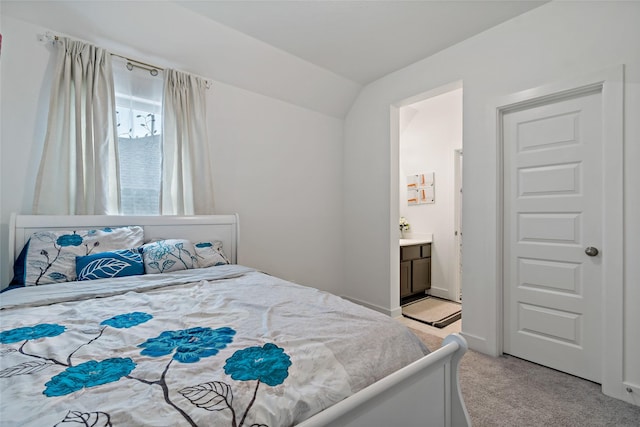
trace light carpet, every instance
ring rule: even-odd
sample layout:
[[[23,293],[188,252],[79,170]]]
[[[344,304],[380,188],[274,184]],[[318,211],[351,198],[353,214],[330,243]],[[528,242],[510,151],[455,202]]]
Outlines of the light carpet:
[[[492,357],[470,350],[463,356],[460,366],[460,383],[464,401],[474,427],[536,427],[541,426],[556,427],[597,427],[604,426],[627,427],[640,427],[640,407],[628,403],[602,394],[600,385],[586,380],[508,355],[497,357]],[[442,338],[414,329],[410,328],[432,351],[441,346]]]
[[[442,328],[460,319],[461,317],[461,304],[434,297],[429,297],[406,305],[402,307],[402,314],[406,317],[438,328]]]

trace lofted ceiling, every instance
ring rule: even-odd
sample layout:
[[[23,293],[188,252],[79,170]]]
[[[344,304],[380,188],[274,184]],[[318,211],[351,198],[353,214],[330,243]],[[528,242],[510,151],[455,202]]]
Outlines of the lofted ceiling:
[[[301,0],[35,0],[0,0],[1,16],[19,19],[36,25],[34,32],[50,31],[96,44],[119,54],[163,67],[175,68],[335,117],[343,119],[364,86],[390,73],[410,65],[501,23],[544,4],[546,0]],[[7,50],[13,45],[7,34]],[[27,31],[23,36],[35,40]]]
[[[402,68],[547,2],[549,0],[500,0],[496,1],[476,0],[415,0],[411,1],[395,0],[366,1],[348,0],[337,1],[311,0],[301,1],[175,0],[176,4],[298,57],[361,85],[365,85],[389,73]]]

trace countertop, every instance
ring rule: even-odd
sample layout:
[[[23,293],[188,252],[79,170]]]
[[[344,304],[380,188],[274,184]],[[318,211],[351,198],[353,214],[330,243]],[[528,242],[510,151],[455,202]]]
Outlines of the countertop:
[[[401,247],[406,246],[422,244],[428,243],[432,243],[432,238],[414,238],[412,239],[399,239],[399,242]]]

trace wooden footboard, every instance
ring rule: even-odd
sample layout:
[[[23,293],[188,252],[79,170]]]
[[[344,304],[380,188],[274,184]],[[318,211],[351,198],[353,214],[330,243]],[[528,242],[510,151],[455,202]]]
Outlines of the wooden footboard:
[[[437,426],[456,427],[471,426],[470,420],[460,390],[458,372],[460,360],[468,348],[466,340],[458,334],[451,334],[444,339],[442,347],[419,360],[388,376],[298,425],[302,427],[329,426],[401,426],[405,427],[422,426]]]

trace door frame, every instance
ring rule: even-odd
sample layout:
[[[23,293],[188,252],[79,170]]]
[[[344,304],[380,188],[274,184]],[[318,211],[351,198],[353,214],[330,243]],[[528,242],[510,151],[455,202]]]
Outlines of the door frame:
[[[601,376],[603,393],[623,400],[627,398],[624,385],[623,370],[623,288],[624,227],[623,222],[623,160],[624,143],[623,136],[624,64],[589,74],[515,93],[497,99],[491,104],[492,114],[496,118],[497,189],[496,284],[495,291],[496,313],[496,341],[495,354],[503,355],[504,313],[504,222],[505,197],[504,193],[505,169],[503,123],[503,116],[510,111],[531,107],[597,90],[602,92],[603,187],[603,252],[607,253],[602,263],[603,276],[608,279],[602,283],[602,319],[603,331]]]
[[[463,89],[463,80],[456,80],[394,102],[389,105],[390,143],[390,158],[389,219],[389,255],[390,275],[389,279],[390,287],[389,291],[391,306],[388,312],[391,317],[401,317],[402,313],[399,303],[400,262],[399,253],[398,227],[400,198],[400,178],[399,174],[400,158],[400,108],[459,89]]]
[[[454,149],[454,199],[455,255],[454,257],[455,261],[453,276],[454,292],[455,301],[461,302],[462,274],[461,270],[462,256],[462,214],[463,192],[463,172],[462,168],[463,156],[463,149]]]

